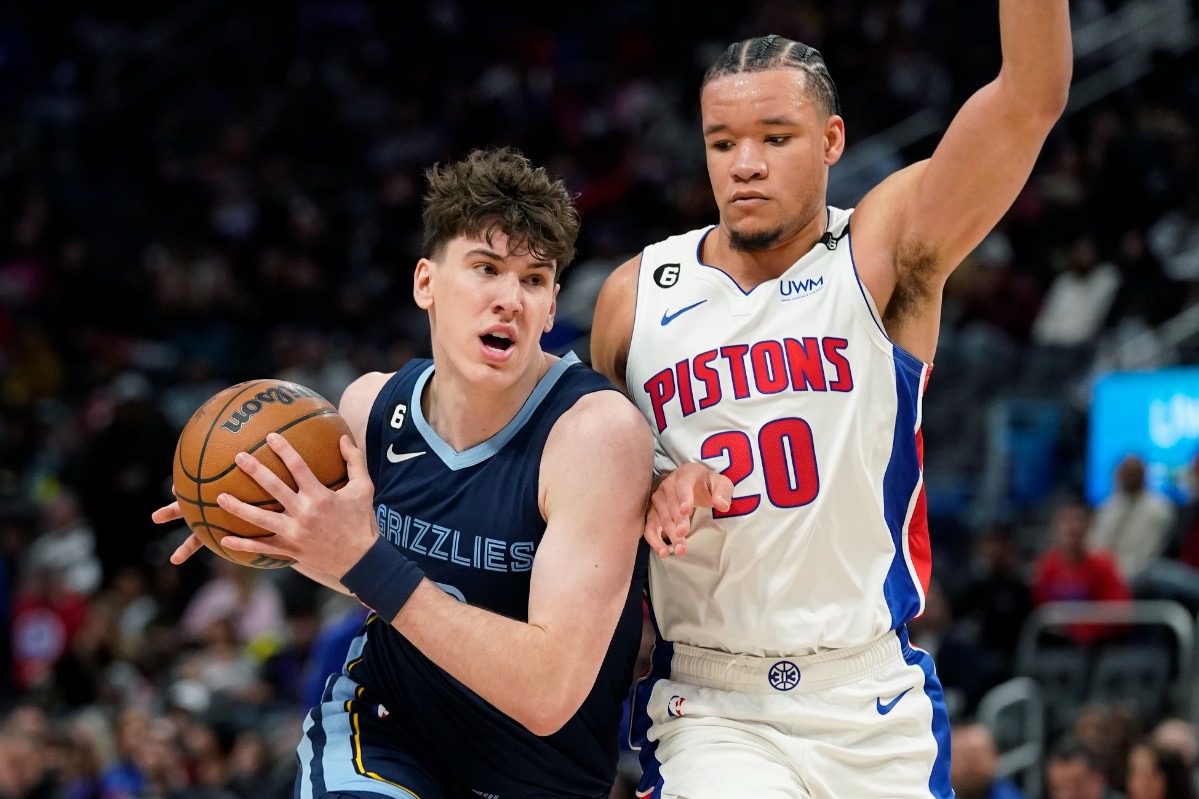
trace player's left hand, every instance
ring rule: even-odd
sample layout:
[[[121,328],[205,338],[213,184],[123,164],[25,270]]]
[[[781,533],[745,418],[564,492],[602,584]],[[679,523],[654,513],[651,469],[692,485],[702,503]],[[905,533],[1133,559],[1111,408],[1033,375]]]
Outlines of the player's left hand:
[[[271,432],[267,437],[267,444],[289,470],[296,485],[295,491],[252,455],[243,452],[236,455],[235,463],[283,506],[283,511],[272,511],[247,504],[226,493],[219,494],[217,501],[222,509],[250,523],[272,532],[273,536],[258,538],[224,536],[220,546],[240,552],[288,556],[305,567],[340,577],[361,559],[378,537],[373,504],[373,484],[369,476],[364,453],[346,435],[340,438],[341,453],[347,464],[348,482],[335,492],[322,484],[299,454],[283,436]]]
[[[698,463],[686,463],[667,475],[659,484],[651,497],[643,537],[660,557],[685,554],[687,537],[691,530],[691,516],[696,508],[711,508],[724,511],[729,509],[733,487],[732,482],[723,474]]]

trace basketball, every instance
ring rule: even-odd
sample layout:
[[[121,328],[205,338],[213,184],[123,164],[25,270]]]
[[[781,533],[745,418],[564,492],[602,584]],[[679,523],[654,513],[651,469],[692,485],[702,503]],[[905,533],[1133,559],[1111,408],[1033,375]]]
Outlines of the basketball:
[[[262,537],[272,533],[224,511],[217,503],[218,494],[227,493],[247,503],[277,512],[283,509],[279,503],[235,465],[234,458],[238,452],[249,452],[294,489],[295,483],[285,465],[266,444],[266,436],[273,431],[285,437],[323,484],[333,490],[347,483],[346,465],[339,448],[340,436],[350,434],[348,426],[332,404],[316,392],[296,383],[272,379],[257,379],[233,385],[212,396],[192,415],[179,436],[173,466],[174,491],[183,517],[193,533],[212,551],[231,561],[256,568],[271,569],[290,565],[292,559],[226,550],[218,543],[223,536]]]

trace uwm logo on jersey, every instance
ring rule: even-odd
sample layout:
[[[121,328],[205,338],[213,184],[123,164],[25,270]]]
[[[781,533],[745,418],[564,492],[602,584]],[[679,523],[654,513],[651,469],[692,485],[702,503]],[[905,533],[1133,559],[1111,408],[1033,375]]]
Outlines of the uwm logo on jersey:
[[[797,280],[785,279],[779,281],[778,286],[781,302],[787,302],[809,296],[822,290],[825,286],[824,276]]]
[[[776,394],[785,391],[850,392],[854,386],[852,367],[845,354],[850,342],[842,337],[805,337],[761,341],[751,344],[733,344],[706,351],[680,361],[652,376],[643,386],[649,397],[657,430],[660,434],[668,427],[667,410],[673,407],[684,417],[712,407],[724,400],[743,400],[755,395]]]

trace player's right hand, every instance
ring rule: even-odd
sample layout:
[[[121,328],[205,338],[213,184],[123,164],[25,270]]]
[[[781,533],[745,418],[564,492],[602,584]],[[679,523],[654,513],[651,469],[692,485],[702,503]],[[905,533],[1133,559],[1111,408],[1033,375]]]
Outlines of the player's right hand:
[[[733,484],[726,476],[698,463],[688,463],[669,473],[662,479],[651,497],[643,537],[660,557],[686,554],[686,537],[690,534],[692,512],[699,507],[726,511],[730,506]]]

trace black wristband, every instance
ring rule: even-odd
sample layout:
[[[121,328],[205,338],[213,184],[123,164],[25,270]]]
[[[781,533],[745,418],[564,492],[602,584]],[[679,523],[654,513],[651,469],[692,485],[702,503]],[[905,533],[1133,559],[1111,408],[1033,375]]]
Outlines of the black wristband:
[[[355,565],[350,568],[341,579],[342,584],[381,618],[390,624],[424,577],[423,571],[409,559],[392,543],[380,536],[372,546]]]

